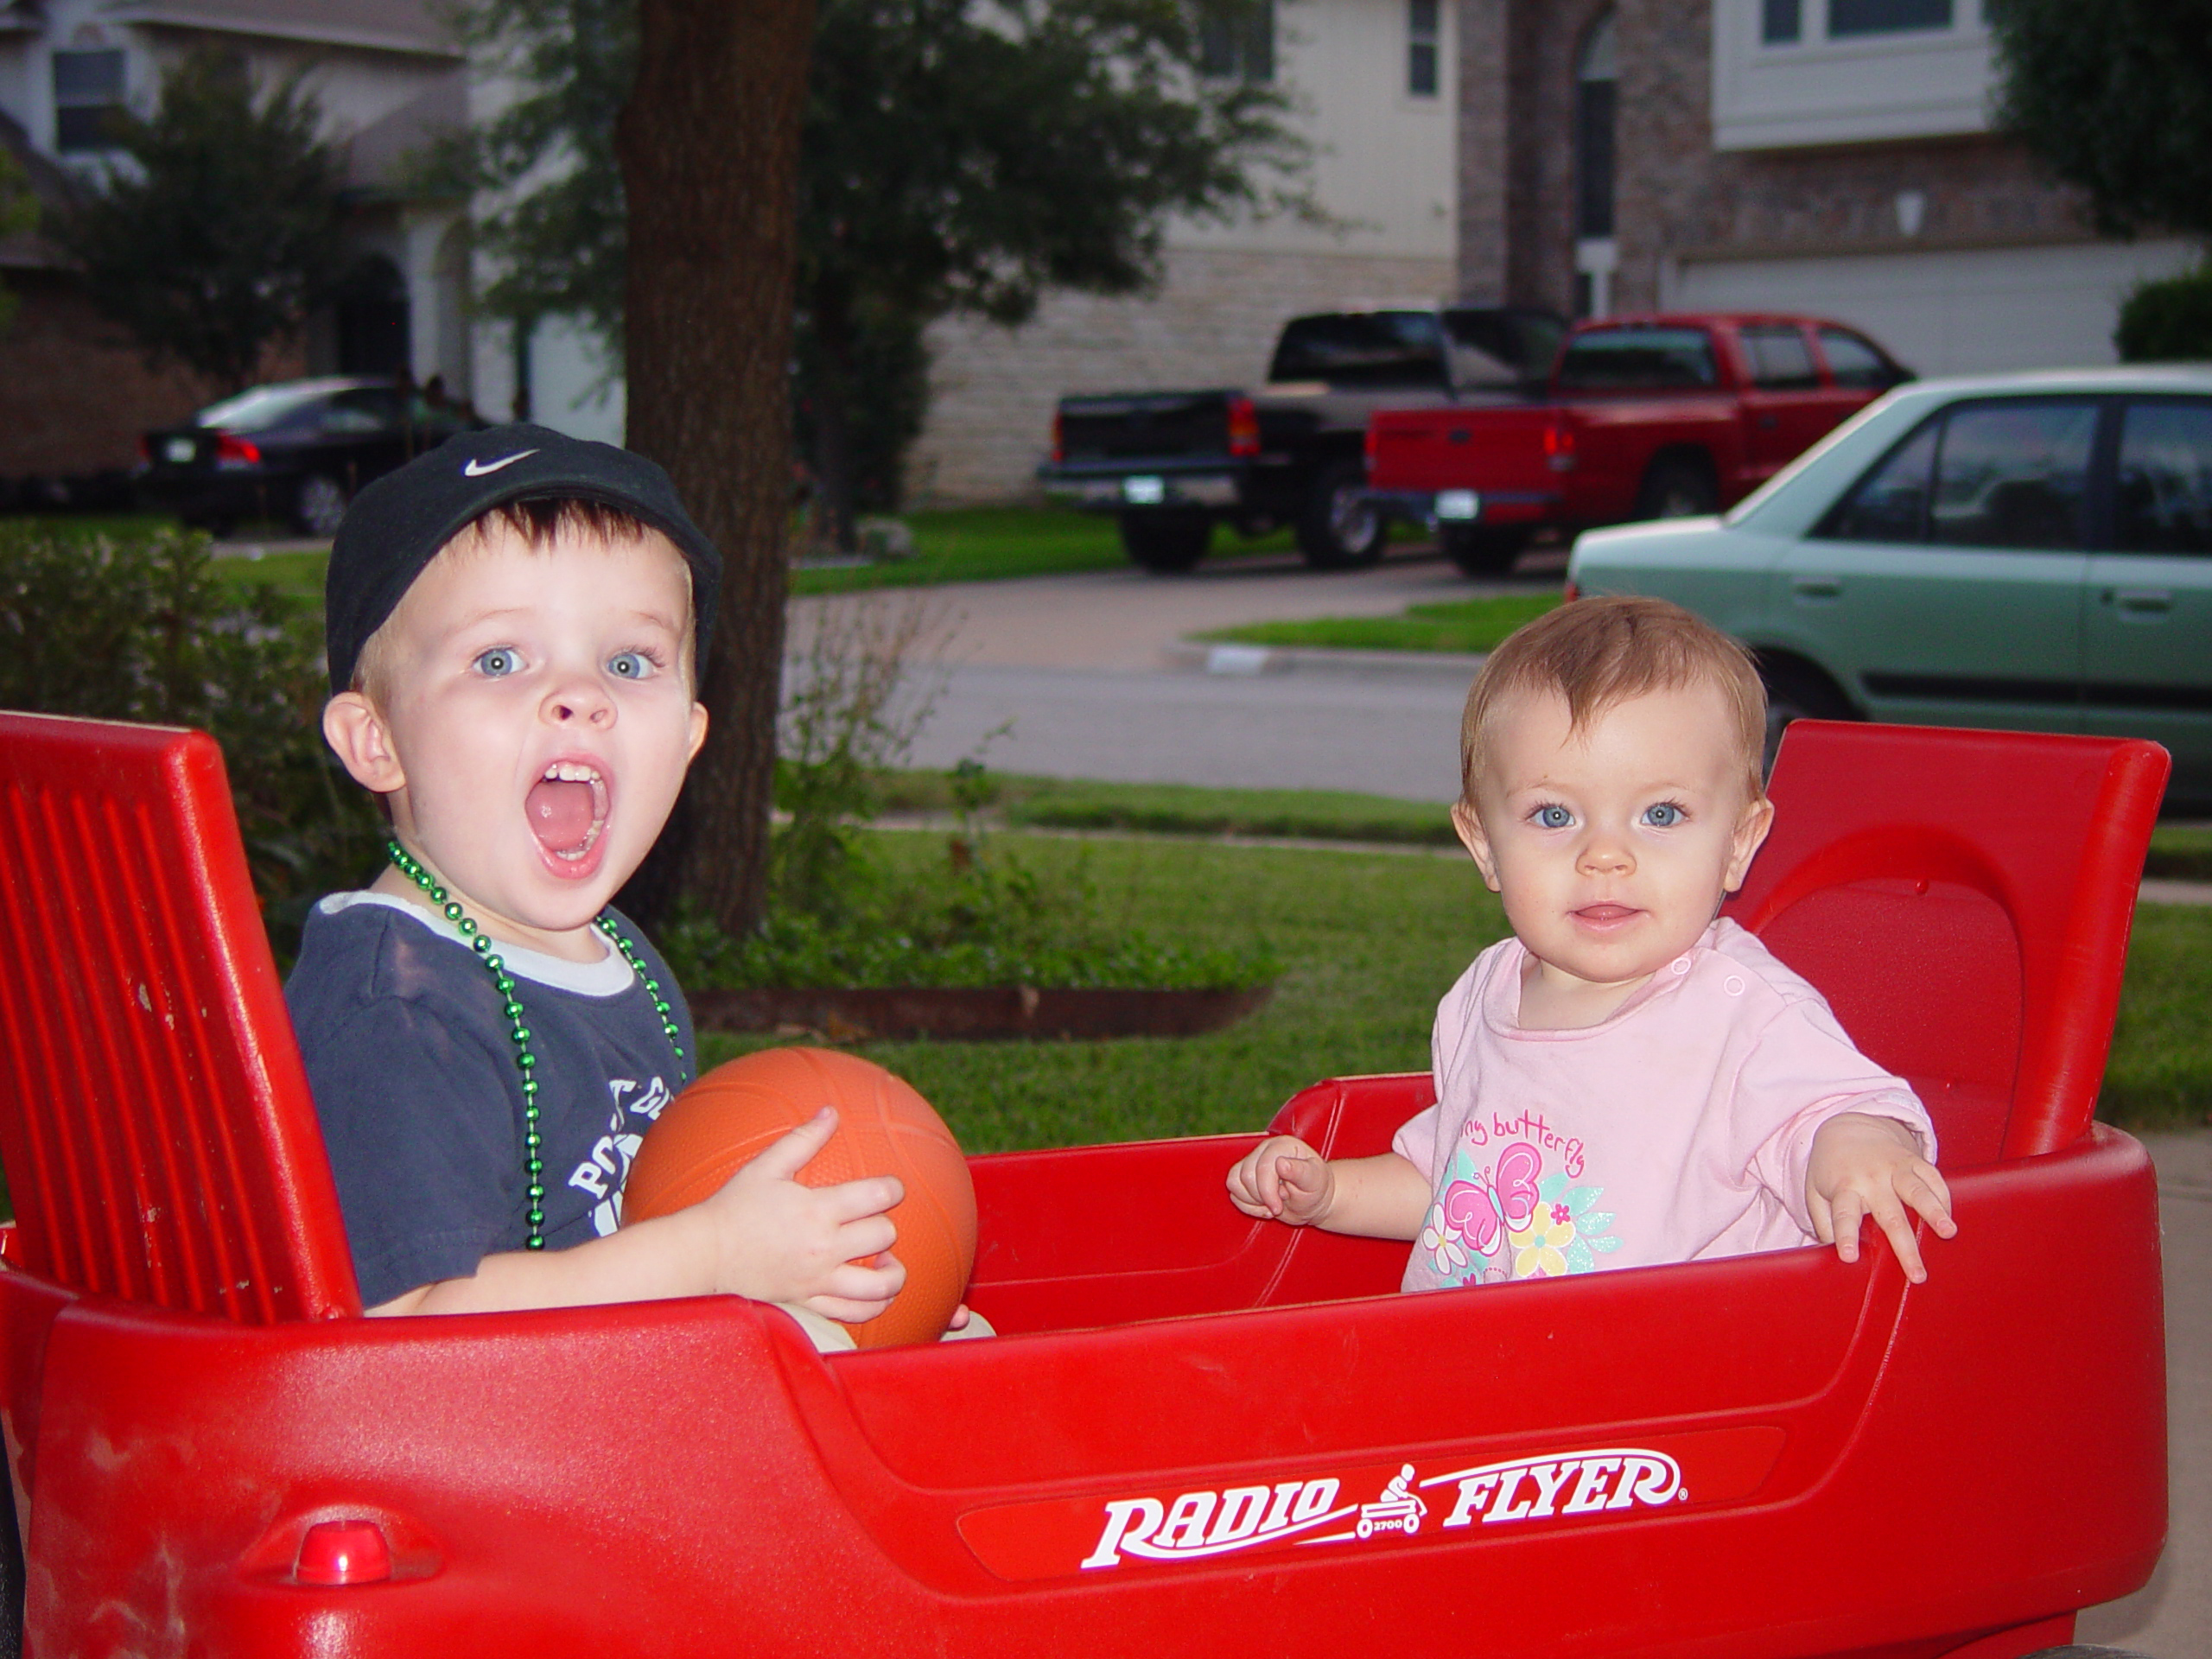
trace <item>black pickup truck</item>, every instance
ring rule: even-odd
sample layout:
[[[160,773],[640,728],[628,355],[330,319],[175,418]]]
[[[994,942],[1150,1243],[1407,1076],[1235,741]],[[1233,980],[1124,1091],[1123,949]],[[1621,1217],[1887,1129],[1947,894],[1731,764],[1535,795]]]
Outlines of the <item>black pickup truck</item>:
[[[1341,569],[1371,563],[1382,556],[1388,526],[1384,509],[1364,497],[1363,443],[1369,416],[1379,408],[1518,402],[1545,380],[1566,326],[1554,314],[1523,307],[1331,312],[1291,319],[1277,341],[1265,387],[1070,396],[1058,404],[1052,458],[1038,473],[1048,493],[1093,511],[1116,512],[1124,546],[1134,563],[1156,573],[1189,570],[1206,554],[1216,523],[1225,519],[1249,537],[1289,522],[1304,557],[1314,568]]]

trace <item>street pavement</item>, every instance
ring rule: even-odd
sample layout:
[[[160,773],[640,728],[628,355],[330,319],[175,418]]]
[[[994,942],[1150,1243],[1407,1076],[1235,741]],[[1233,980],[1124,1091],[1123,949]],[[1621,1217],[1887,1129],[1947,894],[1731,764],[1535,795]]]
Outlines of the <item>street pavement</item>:
[[[1457,716],[1477,658],[1389,665],[1325,653],[1265,654],[1192,648],[1186,634],[1249,622],[1316,616],[1391,614],[1411,603],[1530,588],[1558,573],[1528,571],[1512,584],[1474,584],[1434,555],[1398,552],[1370,571],[1314,575],[1287,560],[1205,565],[1187,576],[1160,579],[1134,569],[876,595],[877,607],[925,606],[950,639],[940,656],[935,713],[912,755],[914,765],[948,766],[980,749],[993,770],[1128,781],[1349,790],[1442,803],[1457,794]],[[2143,1137],[2158,1166],[2164,1228],[2169,1376],[2171,1534],[2159,1568],[2142,1592],[2082,1615],[2076,1638],[2169,1659],[2212,1659],[2212,1128]],[[2205,883],[2146,883],[2147,902],[2212,901]],[[793,601],[793,637],[802,643],[828,609],[853,601]]]

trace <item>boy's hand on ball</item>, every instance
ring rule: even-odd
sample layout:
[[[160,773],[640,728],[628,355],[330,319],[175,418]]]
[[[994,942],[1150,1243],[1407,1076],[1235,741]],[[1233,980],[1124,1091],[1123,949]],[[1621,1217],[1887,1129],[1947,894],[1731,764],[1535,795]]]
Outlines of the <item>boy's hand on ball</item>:
[[[1242,1213],[1256,1217],[1278,1219],[1293,1225],[1312,1224],[1327,1217],[1333,1201],[1335,1184],[1330,1164],[1304,1141],[1294,1136],[1273,1136],[1264,1141],[1232,1168],[1228,1179],[1229,1197]]]
[[[1806,1201],[1818,1240],[1834,1243],[1844,1262],[1857,1261],[1862,1221],[1871,1215],[1888,1239],[1911,1283],[1923,1283],[1928,1275],[1913,1233],[1909,1211],[1916,1212],[1940,1237],[1949,1238],[1957,1233],[1947,1185],[1936,1169],[1921,1156],[1917,1138],[1898,1121],[1858,1113],[1841,1113],[1821,1124],[1814,1139],[1808,1166]]]
[[[769,1301],[801,1303],[830,1318],[853,1323],[874,1317],[905,1283],[906,1268],[889,1254],[897,1233],[887,1212],[905,1196],[901,1182],[893,1176],[872,1177],[824,1187],[805,1187],[795,1177],[829,1141],[837,1123],[834,1109],[827,1108],[774,1142],[696,1209],[713,1226],[716,1289]]]

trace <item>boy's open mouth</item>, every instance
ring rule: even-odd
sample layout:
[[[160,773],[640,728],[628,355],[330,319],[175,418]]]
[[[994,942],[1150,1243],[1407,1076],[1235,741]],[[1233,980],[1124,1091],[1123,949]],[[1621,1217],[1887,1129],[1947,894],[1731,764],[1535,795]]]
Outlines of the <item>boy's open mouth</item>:
[[[607,823],[608,796],[604,781],[597,769],[581,762],[562,761],[550,765],[525,797],[525,810],[530,827],[543,847],[559,860],[578,861],[588,856]]]

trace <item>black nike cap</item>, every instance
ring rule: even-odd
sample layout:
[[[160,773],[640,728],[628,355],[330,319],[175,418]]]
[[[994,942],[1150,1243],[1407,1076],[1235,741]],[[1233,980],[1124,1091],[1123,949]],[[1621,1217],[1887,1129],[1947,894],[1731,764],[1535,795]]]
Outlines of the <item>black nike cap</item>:
[[[461,434],[368,485],[352,500],[335,538],[326,578],[325,630],[330,685],[334,695],[350,688],[362,648],[436,554],[477,517],[510,502],[575,499],[621,510],[664,534],[683,556],[691,571],[696,672],[704,673],[722,563],[716,550],[690,518],[664,469],[644,457],[611,444],[580,440],[532,423],[515,423]]]

